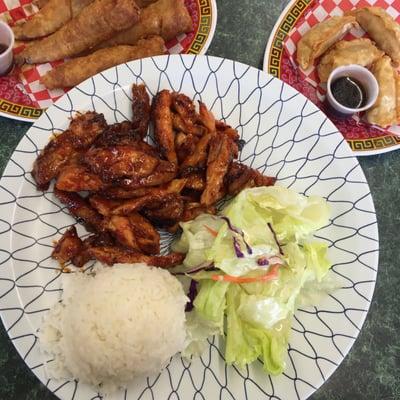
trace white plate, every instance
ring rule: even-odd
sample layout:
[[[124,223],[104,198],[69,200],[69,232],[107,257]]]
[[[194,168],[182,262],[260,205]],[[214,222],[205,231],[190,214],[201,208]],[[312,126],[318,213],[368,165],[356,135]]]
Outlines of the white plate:
[[[343,138],[330,121],[308,100],[289,86],[259,70],[242,64],[214,57],[185,56],[163,56],[136,61],[113,68],[88,80],[69,92],[46,112],[27,133],[12,156],[0,184],[0,305],[2,320],[12,341],[25,362],[49,389],[62,399],[88,400],[97,396],[89,387],[73,382],[47,380],[43,365],[44,359],[39,352],[36,332],[47,309],[60,298],[60,281],[56,263],[50,259],[52,244],[74,220],[61,206],[50,191],[43,194],[36,190],[29,172],[38,152],[47,142],[53,131],[64,130],[76,111],[93,110],[104,113],[109,124],[130,117],[130,84],[144,82],[152,95],[164,88],[180,91],[205,102],[218,118],[223,118],[238,130],[247,143],[241,154],[241,161],[279,178],[279,183],[307,194],[314,194],[326,197],[332,209],[332,220],[329,226],[319,232],[318,236],[328,241],[335,272],[343,287],[317,307],[298,311],[294,318],[285,374],[277,377],[266,376],[258,362],[243,371],[225,365],[218,340],[211,340],[209,349],[202,358],[189,363],[176,357],[160,376],[134,382],[125,393],[117,393],[113,399],[269,399],[305,399],[327,379],[342,361],[356,339],[367,313],[373,292],[378,264],[378,235],[376,217],[370,191],[361,168]]]

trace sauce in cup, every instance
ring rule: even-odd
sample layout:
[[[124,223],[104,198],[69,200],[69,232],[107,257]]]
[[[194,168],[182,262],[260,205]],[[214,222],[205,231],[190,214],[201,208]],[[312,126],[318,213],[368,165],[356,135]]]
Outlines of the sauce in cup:
[[[12,66],[13,61],[13,57],[14,35],[12,29],[4,22],[0,21],[0,75],[4,75],[9,72]]]

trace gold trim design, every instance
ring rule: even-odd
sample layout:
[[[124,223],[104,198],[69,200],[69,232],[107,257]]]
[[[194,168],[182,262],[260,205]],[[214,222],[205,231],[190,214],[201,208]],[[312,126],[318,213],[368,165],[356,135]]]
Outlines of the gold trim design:
[[[209,36],[211,30],[212,24],[212,9],[211,0],[198,0],[199,12],[199,25],[197,31],[191,44],[187,51],[187,54],[199,54],[206,42]]]
[[[305,14],[306,10],[312,6],[313,0],[296,0],[282,20],[279,26],[274,33],[273,43],[269,52],[268,73],[278,78],[281,78],[281,65],[283,50],[283,42],[286,36],[299,20]],[[348,139],[347,141],[353,151],[358,152],[380,150],[400,145],[400,137],[392,134],[388,134],[386,135],[374,138],[362,139]]]
[[[297,0],[289,10],[281,22],[278,28],[275,32],[274,40],[270,50],[268,68],[268,72],[275,77],[280,78],[280,74],[281,58],[283,50],[283,41],[286,36],[297,22],[304,14],[308,7],[310,7],[313,0]]]
[[[42,109],[38,109],[33,107],[17,104],[4,99],[0,99],[0,112],[18,117],[21,117],[34,120],[38,118],[42,115],[43,111]]]
[[[357,152],[366,151],[380,150],[386,148],[400,145],[400,137],[395,135],[386,135],[380,137],[364,139],[347,140],[348,143],[353,151],[359,151]]]

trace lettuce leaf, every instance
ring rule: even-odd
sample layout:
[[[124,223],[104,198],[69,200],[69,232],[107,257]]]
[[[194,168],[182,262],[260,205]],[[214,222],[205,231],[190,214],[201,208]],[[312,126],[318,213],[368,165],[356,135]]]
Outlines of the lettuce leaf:
[[[285,367],[285,361],[288,338],[290,327],[289,319],[283,320],[281,323],[275,324],[273,328],[267,329],[260,327],[245,320],[240,312],[240,305],[244,303],[248,295],[243,291],[239,285],[231,285],[227,292],[227,328],[225,358],[228,364],[233,364],[242,369],[247,365],[259,358],[263,361],[265,371],[274,375],[282,373]]]
[[[181,224],[183,231],[181,238],[173,244],[173,250],[187,253],[184,263],[180,268],[184,271],[194,267],[213,264],[216,270],[210,271],[203,270],[190,276],[199,282],[199,291],[194,303],[194,309],[188,318],[188,346],[183,355],[198,354],[206,343],[205,339],[214,334],[226,335],[225,357],[227,362],[241,368],[258,359],[262,360],[266,372],[279,375],[284,369],[292,316],[298,306],[314,304],[324,295],[338,286],[329,281],[328,244],[315,241],[312,236],[315,231],[327,225],[329,221],[329,207],[324,199],[314,196],[307,197],[280,186],[246,189],[230,201],[221,211],[219,216],[201,215],[192,221]],[[277,278],[270,281],[258,281],[251,283],[240,282],[241,277],[256,277],[264,275],[269,267],[268,262],[259,263],[260,259],[276,261],[277,257],[282,261]],[[232,283],[223,280],[225,274],[230,275]],[[216,274],[221,280],[216,281]]]

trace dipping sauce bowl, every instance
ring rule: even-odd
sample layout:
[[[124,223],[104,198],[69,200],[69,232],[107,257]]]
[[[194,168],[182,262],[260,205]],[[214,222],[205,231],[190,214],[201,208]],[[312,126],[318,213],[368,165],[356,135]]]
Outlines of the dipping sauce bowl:
[[[326,97],[330,106],[336,115],[344,117],[348,117],[356,113],[365,111],[373,106],[377,99],[379,92],[379,86],[377,81],[373,74],[368,69],[358,65],[352,64],[334,69],[329,76],[327,84],[327,92]],[[353,97],[362,96],[360,101],[356,98],[348,98]],[[334,89],[338,89],[343,91],[335,93]],[[353,107],[348,105],[352,103],[356,105]]]
[[[11,69],[13,61],[14,34],[12,30],[9,25],[4,22],[0,21],[0,75],[5,75]]]

